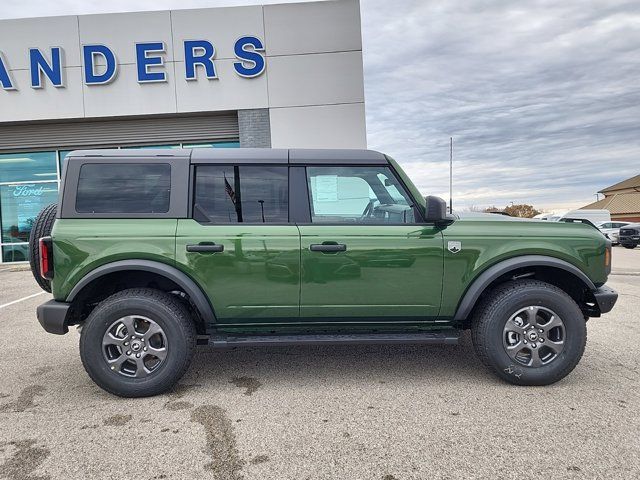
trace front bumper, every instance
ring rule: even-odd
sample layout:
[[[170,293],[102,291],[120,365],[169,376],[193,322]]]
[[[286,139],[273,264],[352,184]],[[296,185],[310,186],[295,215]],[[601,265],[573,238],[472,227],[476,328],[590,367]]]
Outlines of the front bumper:
[[[60,335],[68,333],[68,316],[70,304],[62,302],[58,302],[54,300],[51,300],[38,306],[36,311],[38,320],[42,327],[49,333]]]
[[[600,313],[605,313],[610,312],[613,308],[618,298],[618,293],[610,287],[604,285],[594,290],[593,294]]]

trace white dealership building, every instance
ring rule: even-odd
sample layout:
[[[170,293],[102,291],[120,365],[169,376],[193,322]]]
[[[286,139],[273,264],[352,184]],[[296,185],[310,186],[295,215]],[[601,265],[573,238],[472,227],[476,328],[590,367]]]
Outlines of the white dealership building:
[[[365,148],[366,142],[360,13],[358,0],[329,1],[257,6],[0,20],[0,215],[2,262],[26,260],[26,245],[33,220],[42,207],[56,201],[62,162],[67,151],[80,148],[209,147],[233,147]]]

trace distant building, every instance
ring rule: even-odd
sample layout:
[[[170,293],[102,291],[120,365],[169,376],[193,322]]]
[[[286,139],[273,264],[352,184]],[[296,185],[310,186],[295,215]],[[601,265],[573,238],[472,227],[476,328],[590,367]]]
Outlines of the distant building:
[[[605,195],[604,199],[598,201],[582,207],[582,209],[605,209],[610,211],[612,219],[626,221],[640,222],[640,175],[638,175],[613,185],[604,189],[599,192]]]

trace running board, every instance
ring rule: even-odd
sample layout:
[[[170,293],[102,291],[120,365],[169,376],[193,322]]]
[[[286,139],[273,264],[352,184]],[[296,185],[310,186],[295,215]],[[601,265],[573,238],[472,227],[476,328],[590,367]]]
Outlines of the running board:
[[[279,346],[314,345],[364,345],[387,344],[405,345],[410,344],[438,344],[457,345],[461,331],[452,329],[433,332],[405,333],[372,333],[350,334],[312,334],[280,335],[228,335],[214,334],[209,337],[208,344],[216,348],[223,349],[237,347]]]

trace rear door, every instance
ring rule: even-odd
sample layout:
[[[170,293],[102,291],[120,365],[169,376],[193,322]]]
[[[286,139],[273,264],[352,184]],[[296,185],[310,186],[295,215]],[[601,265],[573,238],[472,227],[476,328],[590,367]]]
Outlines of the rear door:
[[[288,166],[285,158],[284,163],[264,164],[201,164],[192,166],[193,186],[192,218],[179,220],[177,230],[176,261],[204,288],[212,303],[218,322],[224,324],[270,323],[276,321],[299,321],[300,245],[298,228],[289,222],[288,213]]]
[[[424,224],[410,194],[388,164],[373,165],[307,165],[305,178],[310,202],[310,222],[299,226],[301,237],[302,276],[301,295],[301,319],[307,321],[382,323],[390,322],[405,323],[431,321],[438,315],[441,301],[443,265],[443,238],[440,230],[433,225]]]

